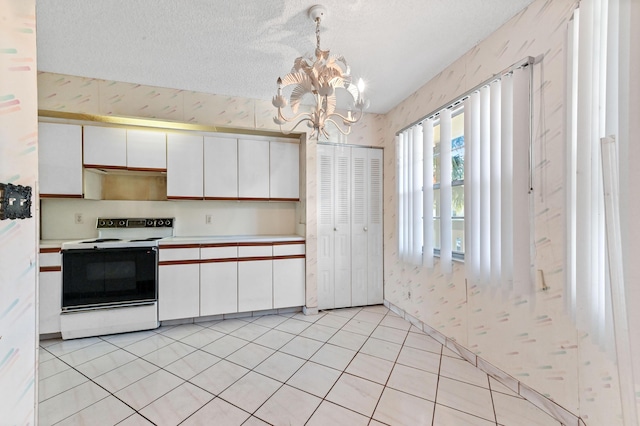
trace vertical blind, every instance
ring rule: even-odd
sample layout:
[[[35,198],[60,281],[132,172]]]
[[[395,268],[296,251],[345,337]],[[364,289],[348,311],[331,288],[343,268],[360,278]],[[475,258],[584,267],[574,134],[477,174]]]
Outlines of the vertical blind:
[[[525,294],[531,290],[532,255],[530,233],[531,212],[530,163],[530,140],[531,92],[530,88],[531,66],[516,69],[470,95],[465,104],[465,214],[469,223],[466,230],[467,246],[465,260],[468,279],[475,284],[497,286],[514,291],[519,294]]]
[[[531,66],[515,69],[470,94],[464,101],[465,120],[464,125],[464,207],[466,248],[465,253],[465,268],[472,283],[498,286],[524,293],[531,291],[532,261],[530,230],[531,214],[530,161]],[[440,185],[439,189],[440,221],[440,268],[445,275],[452,272],[452,155],[451,150],[452,128],[452,113],[450,108],[443,108],[434,115],[399,133],[397,137],[398,225],[399,257],[406,262],[433,268],[434,228],[433,135],[436,118],[440,129]]]

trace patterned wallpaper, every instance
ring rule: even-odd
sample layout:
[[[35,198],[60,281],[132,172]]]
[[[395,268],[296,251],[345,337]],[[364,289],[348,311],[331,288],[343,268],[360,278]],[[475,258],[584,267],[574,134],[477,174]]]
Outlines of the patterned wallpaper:
[[[537,0],[385,115],[366,115],[347,138],[333,135],[332,140],[384,148],[384,201],[385,299],[474,352],[482,358],[581,418],[589,425],[622,425],[615,359],[590,341],[590,337],[577,329],[564,309],[564,196],[565,150],[563,130],[565,78],[564,51],[567,23],[578,0]],[[396,232],[395,132],[523,58],[543,55],[543,60],[534,67],[535,257],[539,277],[543,276],[548,289],[544,292],[539,281],[530,295],[518,297],[490,288],[467,287],[463,263],[454,263],[453,273],[445,277],[438,265],[432,270],[407,266],[398,260]],[[39,109],[111,115],[146,117],[249,129],[278,130],[272,120],[273,110],[270,102],[41,72],[38,76]],[[317,255],[316,192],[316,142],[303,140],[302,176],[307,178],[300,209],[307,246],[307,307],[317,306],[316,259]]]
[[[396,253],[395,182],[394,177],[385,179],[385,298],[408,313],[460,343],[479,356],[583,419],[589,425],[622,425],[615,357],[594,344],[589,336],[577,329],[565,311],[564,290],[565,157],[564,124],[565,64],[564,49],[568,21],[578,0],[537,0],[396,107],[387,116],[385,175],[394,176],[393,136],[395,132],[462,94],[504,69],[526,57],[544,55],[542,61],[534,66],[534,172],[535,260],[538,279],[530,295],[517,297],[497,289],[466,285],[463,263],[455,263],[453,274],[444,277],[438,265],[431,271],[402,264]],[[542,291],[541,276],[549,289]]]
[[[36,250],[37,226],[36,211],[32,210],[33,219],[0,221],[0,424],[35,424],[36,383],[35,374],[37,338],[36,333]],[[0,182],[34,187],[37,180],[37,110],[36,75],[35,0],[0,0],[0,111]]]

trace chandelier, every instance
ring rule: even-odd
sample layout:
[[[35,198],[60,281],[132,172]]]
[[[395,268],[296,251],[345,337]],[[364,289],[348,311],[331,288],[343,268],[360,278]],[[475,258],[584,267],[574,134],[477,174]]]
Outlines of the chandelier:
[[[296,122],[291,131],[304,122],[312,129],[311,138],[317,138],[320,134],[329,139],[329,134],[326,127],[328,123],[333,124],[343,135],[348,135],[351,130],[351,125],[357,122],[362,116],[362,110],[368,106],[362,95],[364,88],[364,83],[361,78],[357,85],[353,85],[349,67],[344,57],[340,55],[330,55],[330,50],[321,50],[320,45],[320,26],[321,20],[326,14],[326,9],[320,5],[315,5],[309,9],[309,17],[316,22],[316,47],[314,56],[309,54],[295,59],[292,71],[283,78],[277,78],[277,95],[273,97],[272,103],[277,109],[277,114],[274,118],[274,122],[279,125],[282,131],[282,125],[292,122]],[[345,116],[336,111],[336,89],[343,89],[350,98],[350,106]],[[298,113],[303,97],[308,94],[312,94],[316,104],[311,108],[311,112],[304,112]],[[283,87],[293,86],[288,102],[283,93]],[[284,108],[289,104],[293,115],[289,117],[285,116]],[[356,110],[353,114],[351,108]]]

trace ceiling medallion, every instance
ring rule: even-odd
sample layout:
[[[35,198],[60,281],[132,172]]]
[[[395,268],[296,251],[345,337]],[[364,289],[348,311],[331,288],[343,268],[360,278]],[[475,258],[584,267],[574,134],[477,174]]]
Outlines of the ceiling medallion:
[[[320,5],[315,5],[309,9],[309,16],[316,24],[316,47],[314,56],[309,54],[295,59],[292,71],[277,81],[278,86],[277,95],[273,97],[272,103],[279,110],[273,121],[281,127],[281,131],[284,124],[297,121],[290,131],[294,130],[300,123],[307,122],[308,127],[312,128],[311,138],[318,138],[320,134],[329,139],[329,134],[326,128],[327,123],[332,123],[343,135],[348,135],[351,130],[351,125],[357,122],[362,116],[363,109],[367,107],[368,102],[363,99],[364,82],[360,79],[357,85],[353,85],[349,67],[344,57],[340,55],[330,55],[330,50],[321,50],[320,45],[320,22],[326,15],[326,9]],[[336,111],[336,89],[343,89],[349,96],[351,106],[345,116]],[[298,112],[302,99],[306,94],[311,94],[316,101],[310,112]],[[294,87],[289,96],[289,102],[283,94],[283,88],[288,86]],[[289,104],[293,116],[287,117],[283,109]],[[351,108],[357,110],[353,114]]]

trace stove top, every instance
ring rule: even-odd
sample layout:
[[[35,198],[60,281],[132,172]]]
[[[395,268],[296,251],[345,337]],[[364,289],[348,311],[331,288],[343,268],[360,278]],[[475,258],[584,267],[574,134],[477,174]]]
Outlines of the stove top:
[[[96,227],[98,231],[98,237],[84,240],[66,242],[62,244],[62,250],[83,249],[123,248],[132,247],[153,247],[158,246],[158,241],[164,238],[173,236],[173,232],[174,218],[98,218],[96,222]]]

